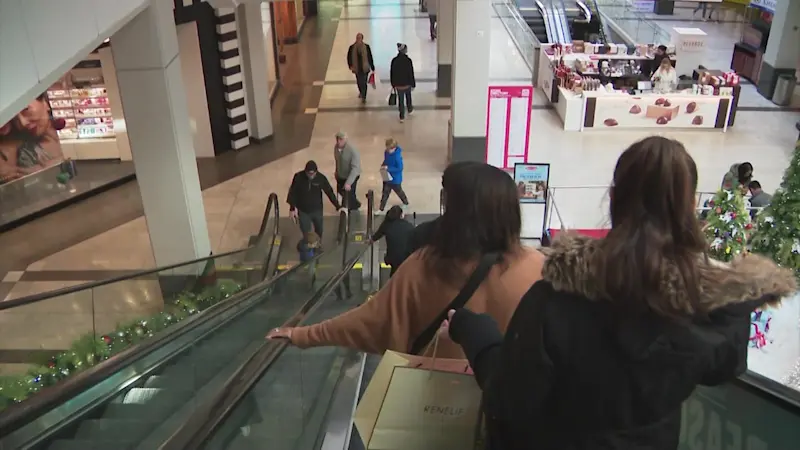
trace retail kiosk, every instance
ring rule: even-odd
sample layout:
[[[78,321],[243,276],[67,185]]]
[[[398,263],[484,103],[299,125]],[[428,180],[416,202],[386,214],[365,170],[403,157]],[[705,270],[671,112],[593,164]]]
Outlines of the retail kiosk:
[[[649,81],[654,63],[655,45],[638,45],[635,49],[620,45],[599,46],[577,42],[571,45],[545,44],[540,47],[539,87],[553,105],[567,131],[662,128],[693,130],[711,130],[726,131],[733,123],[735,108],[734,96],[738,94],[738,76],[731,73],[717,75],[703,72],[694,81],[691,76],[693,71],[678,67],[679,74],[686,75],[673,93],[655,93]],[[668,46],[667,54],[675,66],[680,54],[676,55],[675,46]]]

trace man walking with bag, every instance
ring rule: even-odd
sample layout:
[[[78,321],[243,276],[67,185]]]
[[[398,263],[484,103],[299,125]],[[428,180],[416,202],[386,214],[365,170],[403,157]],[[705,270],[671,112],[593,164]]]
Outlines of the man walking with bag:
[[[413,63],[411,59],[407,56],[407,46],[402,43],[397,43],[398,53],[391,61],[390,72],[390,76],[391,84],[396,94],[399,112],[400,122],[404,122],[407,108],[409,116],[413,111],[413,106],[411,93],[416,84],[415,79]]]
[[[359,93],[362,103],[366,103],[369,74],[375,70],[375,67],[370,46],[364,42],[364,37],[362,33],[357,33],[356,40],[349,48],[347,54],[347,60],[350,71],[355,75],[358,87]]]
[[[361,171],[360,154],[354,147],[349,144],[346,133],[341,131],[336,134],[336,143],[334,148],[335,172],[337,184],[337,190],[342,196],[342,204],[350,210],[356,210],[360,208],[361,204],[357,198],[356,189]]]

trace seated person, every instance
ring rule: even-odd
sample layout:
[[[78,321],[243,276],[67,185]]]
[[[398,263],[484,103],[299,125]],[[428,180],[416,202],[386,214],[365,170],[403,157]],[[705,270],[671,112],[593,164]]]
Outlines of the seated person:
[[[409,246],[409,242],[414,231],[414,226],[404,219],[404,214],[403,209],[399,206],[395,205],[390,208],[386,215],[386,217],[372,237],[372,241],[377,241],[385,237],[386,239],[386,253],[384,261],[391,267],[391,276],[395,273],[397,269],[410,254],[407,251]]]
[[[304,238],[299,241],[297,245],[297,250],[301,264],[309,261],[319,254],[321,250],[319,236],[314,232],[312,231],[305,234]]]

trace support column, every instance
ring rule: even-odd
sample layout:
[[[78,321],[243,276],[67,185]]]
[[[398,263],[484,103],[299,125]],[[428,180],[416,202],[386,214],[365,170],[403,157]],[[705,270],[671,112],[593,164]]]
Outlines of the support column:
[[[485,161],[486,135],[487,98],[489,78],[492,6],[490,0],[465,0],[452,2],[455,6],[455,25],[453,59],[453,85],[451,119],[452,140],[450,148],[452,162],[465,161]]]
[[[437,97],[448,98],[452,96],[452,71],[455,27],[455,0],[437,0],[437,86],[436,93]]]
[[[151,0],[148,7],[111,37],[112,48],[129,140],[155,261],[159,267],[210,255],[211,250],[188,113],[186,94],[184,88],[171,0]]]
[[[758,91],[765,97],[771,100],[779,76],[785,74],[795,74],[800,58],[800,1],[792,0],[777,1],[771,27],[767,48],[763,58],[758,86]]]
[[[270,83],[268,74],[267,49],[262,27],[261,6],[260,2],[245,2],[236,8],[236,19],[238,30],[241,60],[244,76],[245,100],[249,125],[250,140],[258,142],[265,140],[273,135],[273,127],[271,110]]]

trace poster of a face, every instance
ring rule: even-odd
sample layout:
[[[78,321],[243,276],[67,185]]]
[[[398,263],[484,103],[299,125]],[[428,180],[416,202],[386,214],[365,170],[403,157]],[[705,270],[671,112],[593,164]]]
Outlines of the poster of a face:
[[[49,167],[60,164],[63,160],[63,153],[51,113],[51,109],[46,94],[42,95],[33,100],[8,123],[0,125],[0,184],[4,184],[21,178]]]
[[[520,201],[522,203],[545,203],[549,180],[549,164],[517,163],[514,168],[514,180],[517,185]]]

